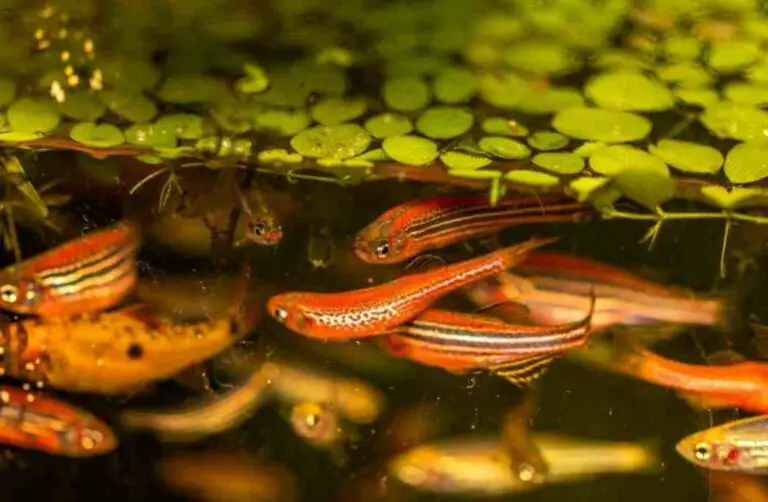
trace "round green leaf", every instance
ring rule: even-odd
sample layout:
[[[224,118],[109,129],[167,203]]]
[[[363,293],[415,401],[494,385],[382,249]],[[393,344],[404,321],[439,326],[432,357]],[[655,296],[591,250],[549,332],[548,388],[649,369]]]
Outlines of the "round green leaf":
[[[661,159],[668,164],[682,171],[697,174],[713,174],[719,171],[724,161],[722,154],[716,149],[712,147],[691,142],[667,139],[659,141],[657,145],[653,146],[649,146],[649,151]]]
[[[168,133],[180,139],[199,139],[203,134],[203,119],[199,116],[188,114],[173,114],[160,117],[155,124],[155,128],[159,130],[163,133]]]
[[[377,138],[384,138],[392,136],[404,135],[410,133],[413,129],[413,125],[409,119],[402,115],[394,113],[385,113],[369,118],[365,123],[365,127],[371,135]]]
[[[370,136],[361,126],[354,124],[343,124],[332,126],[316,126],[297,133],[290,141],[292,147],[300,154],[307,157],[320,158],[329,158],[346,159],[360,154],[366,150],[371,140]]]
[[[744,76],[748,79],[752,81],[761,83],[765,84],[768,83],[768,59],[764,58],[746,71]]]
[[[594,56],[590,63],[593,68],[604,69],[618,69],[643,70],[650,67],[649,61],[643,57],[626,50],[618,49],[608,49],[602,51]]]
[[[382,144],[382,147],[386,154],[394,160],[409,165],[425,165],[434,161],[438,156],[438,149],[435,143],[427,139],[416,136],[408,135],[394,136],[385,138]]]
[[[60,116],[53,101],[49,100],[36,100],[29,98],[21,98],[10,106],[7,112],[7,118],[12,131],[18,133],[26,133],[37,134],[50,132],[58,126],[60,121]]]
[[[729,189],[719,186],[708,185],[701,188],[701,194],[716,206],[728,210],[733,209],[752,199],[768,196],[765,189],[736,187]]]
[[[737,184],[749,183],[763,179],[768,177],[768,143],[760,142],[747,142],[733,147],[728,153],[725,160],[724,172],[730,181]]]
[[[572,153],[554,152],[546,152],[537,154],[532,158],[532,162],[537,166],[543,169],[560,174],[565,175],[575,174],[583,170],[584,166],[584,159]]]
[[[137,92],[152,88],[160,78],[160,74],[154,66],[147,62],[139,60],[127,60],[111,59],[103,60],[99,58],[99,68],[102,73],[104,82],[112,88],[130,92]]]
[[[708,84],[712,81],[713,77],[706,69],[699,65],[691,63],[678,63],[661,67],[657,69],[658,77],[667,82],[678,84],[682,86],[691,87],[703,86]]]
[[[502,117],[490,117],[482,121],[481,127],[483,131],[489,134],[503,136],[527,136],[529,132],[528,128],[515,120]]]
[[[638,166],[647,171],[656,170],[663,173],[669,173],[667,166],[662,160],[644,151],[637,148],[625,145],[613,145],[597,150],[590,158],[590,166],[592,170],[600,174],[612,176],[629,167],[634,166]]]
[[[626,111],[662,111],[670,109],[674,106],[673,96],[664,84],[641,73],[627,70],[619,70],[595,76],[588,81],[585,87],[585,94],[600,107],[611,110]]]
[[[436,76],[433,83],[433,87],[435,98],[443,103],[452,104],[465,103],[471,99],[475,94],[477,90],[476,77],[471,71],[465,68],[446,68],[439,72]]]
[[[589,141],[584,143],[574,150],[572,153],[582,158],[587,158],[591,156],[594,152],[607,146],[609,146],[606,143],[597,141],[593,142]]]
[[[747,141],[766,138],[768,129],[768,113],[755,107],[723,101],[706,108],[700,119],[703,125],[715,135],[721,138],[731,138],[743,141]]]
[[[132,122],[143,123],[151,121],[157,113],[157,107],[153,102],[142,94],[137,92],[110,91],[100,93],[100,95],[103,101],[111,110]]]
[[[520,100],[513,108],[529,115],[544,115],[551,114],[566,108],[583,105],[584,101],[583,97],[579,91],[573,88],[565,87],[557,87],[551,86],[544,89],[538,89],[530,88],[522,95]]]
[[[59,109],[64,115],[79,121],[86,122],[94,122],[103,116],[106,109],[105,105],[96,94],[87,91],[77,90],[67,94],[65,100],[59,104]]]
[[[709,51],[708,62],[709,66],[720,73],[732,73],[737,72],[758,60],[762,53],[760,45],[754,42],[747,40],[728,40],[724,41],[714,41],[711,46]]]
[[[174,130],[170,128],[159,127],[155,124],[134,124],[125,131],[125,139],[130,143],[138,145],[165,148],[175,148],[177,145],[177,137],[174,133]]]
[[[73,126],[70,132],[70,137],[77,142],[91,147],[102,148],[110,148],[115,147],[124,143],[125,139],[120,129],[113,125],[109,124],[96,124],[92,122],[81,122]]]
[[[40,134],[32,132],[6,132],[4,133],[0,133],[0,142],[11,143],[16,143],[30,141],[41,138]]]
[[[461,135],[467,132],[471,128],[474,121],[473,115],[469,111],[453,107],[441,106],[427,109],[418,119],[416,123],[416,129],[424,135],[434,139],[450,139]]]
[[[245,76],[237,81],[235,84],[237,90],[245,94],[256,94],[265,91],[269,85],[269,79],[265,70],[257,64],[250,63],[246,63],[243,68]]]
[[[644,163],[627,165],[612,177],[614,186],[620,190],[622,195],[652,210],[673,198],[675,191],[675,183],[665,165],[663,170],[651,164]]]
[[[569,189],[576,194],[576,197],[579,202],[584,202],[589,199],[593,193],[607,185],[611,178],[603,177],[599,177],[583,176],[585,177],[580,177],[570,182]]]
[[[701,42],[696,36],[682,36],[673,34],[666,39],[663,47],[668,59],[673,60],[680,60],[685,61],[694,60],[698,58],[701,51]]]
[[[486,152],[495,157],[507,159],[521,159],[529,157],[531,153],[530,149],[525,144],[509,138],[494,136],[481,138],[477,145]]]
[[[290,111],[284,110],[269,110],[256,115],[253,119],[254,129],[258,131],[267,132],[284,136],[290,136],[299,133],[308,127],[311,123],[311,118],[305,111],[301,110]]]
[[[530,146],[536,149],[544,151],[555,150],[561,149],[568,145],[569,141],[569,138],[559,133],[551,131],[537,131],[530,136],[527,141]]]
[[[711,106],[718,102],[719,102],[719,96],[717,92],[711,89],[705,88],[679,88],[674,91],[675,97],[680,101],[688,105],[704,108]]]
[[[16,95],[16,84],[12,81],[4,78],[0,78],[0,106],[5,106],[12,102]]]
[[[385,83],[382,91],[384,100],[388,107],[398,111],[412,111],[420,109],[428,105],[431,99],[429,87],[421,78],[415,77],[400,77],[388,79]]]
[[[182,104],[199,103],[206,103],[219,101],[231,94],[225,82],[214,77],[203,75],[184,75],[182,76],[171,76],[166,79],[159,90],[158,95],[166,102]]]
[[[579,60],[573,52],[563,46],[548,42],[538,42],[534,41],[518,43],[508,49],[505,55],[505,61],[513,69],[533,74],[544,75],[565,74],[579,68]]]
[[[367,105],[364,99],[356,98],[350,99],[344,98],[329,97],[320,100],[312,107],[311,114],[313,119],[323,125],[336,125],[353,120],[363,115],[367,109]]]
[[[723,89],[723,94],[726,99],[732,102],[740,104],[760,106],[768,105],[768,86],[736,82],[734,82],[726,85]]]
[[[481,75],[478,83],[480,95],[483,100],[490,105],[503,109],[512,109],[518,106],[522,101],[530,92],[530,83],[518,75],[509,72],[499,75],[490,71]]]
[[[510,181],[526,185],[540,187],[550,187],[558,185],[560,182],[559,178],[549,174],[530,170],[514,170],[506,173],[505,178]]]
[[[502,175],[501,171],[474,169],[448,169],[448,176],[472,179],[489,180],[500,179]]]
[[[493,162],[489,158],[457,151],[449,151],[440,155],[440,159],[448,168],[453,169],[467,170],[474,169],[479,169],[487,166]]]
[[[554,118],[552,124],[553,128],[565,135],[578,139],[600,141],[610,143],[631,142],[645,138],[650,132],[652,126],[649,120],[641,116],[627,112],[603,110],[597,108],[575,107],[560,111]]]

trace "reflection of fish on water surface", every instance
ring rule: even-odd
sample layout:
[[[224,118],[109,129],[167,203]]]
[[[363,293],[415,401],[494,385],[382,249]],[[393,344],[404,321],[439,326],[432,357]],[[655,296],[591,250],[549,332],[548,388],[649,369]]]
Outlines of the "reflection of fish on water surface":
[[[492,496],[528,491],[548,484],[567,483],[587,480],[603,474],[624,473],[654,473],[662,467],[655,447],[650,444],[588,440],[560,435],[534,432],[532,438],[550,469],[543,483],[531,483],[521,480],[510,467],[510,460],[498,438],[473,436],[452,438],[416,447],[393,458],[389,464],[389,472],[402,482],[420,491],[457,495]]]

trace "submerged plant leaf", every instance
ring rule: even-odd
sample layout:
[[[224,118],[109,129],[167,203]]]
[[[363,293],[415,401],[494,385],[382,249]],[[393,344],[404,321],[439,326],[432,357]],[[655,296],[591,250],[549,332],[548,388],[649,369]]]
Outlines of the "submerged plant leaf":
[[[753,106],[739,104],[723,101],[706,108],[700,118],[703,125],[715,135],[721,138],[730,138],[745,141],[768,138],[768,113]]]
[[[628,112],[604,110],[599,108],[575,107],[562,110],[556,114],[552,122],[552,127],[556,130],[567,136],[585,140],[591,140],[609,143],[616,143],[636,141],[644,138],[650,133],[652,125],[649,120],[641,116]]]
[[[70,137],[74,140],[85,145],[98,148],[111,148],[122,144],[126,141],[121,130],[115,126],[110,124],[98,124],[91,122],[81,122],[73,126],[70,132]]]
[[[477,92],[477,87],[476,76],[469,69],[458,67],[442,69],[436,76],[433,83],[433,89],[435,97],[437,100],[447,104],[456,104],[468,102]]]
[[[371,137],[363,128],[355,124],[343,124],[332,126],[316,126],[297,133],[291,140],[291,146],[300,154],[307,157],[320,158],[331,158],[344,159],[356,156],[364,152],[370,143]]]
[[[363,115],[367,110],[367,105],[364,99],[360,98],[343,98],[329,97],[319,101],[311,108],[311,117],[320,124],[329,126],[343,123],[351,121]]]
[[[709,50],[708,61],[709,66],[721,73],[732,73],[737,72],[755,62],[760,56],[762,51],[758,43],[748,40],[728,40],[713,42]]]
[[[385,82],[382,90],[383,98],[388,107],[398,111],[414,111],[423,108],[428,105],[431,99],[430,89],[423,79],[416,77],[399,77],[389,79]]]
[[[483,137],[478,143],[478,146],[487,153],[495,157],[506,159],[521,159],[529,157],[531,153],[530,149],[525,144],[509,138],[495,136]]]
[[[537,154],[532,158],[532,162],[536,165],[546,170],[560,174],[567,175],[575,174],[583,170],[584,166],[584,159],[572,153],[558,152],[546,152]]]
[[[596,151],[590,158],[590,166],[592,170],[600,174],[612,176],[630,167],[637,167],[646,172],[655,171],[669,175],[669,171],[667,166],[662,160],[657,157],[637,148],[625,145],[612,145]]]
[[[719,171],[724,161],[723,155],[715,148],[708,146],[690,142],[667,139],[659,141],[655,146],[652,145],[648,148],[650,152],[658,157],[668,164],[682,171],[699,174],[713,174]]]
[[[460,108],[444,106],[438,106],[427,109],[418,119],[416,123],[416,129],[424,135],[434,139],[450,139],[461,135],[467,132],[472,127],[474,120],[472,113]]]
[[[621,111],[644,111],[648,112],[668,110],[674,106],[673,96],[664,84],[639,72],[624,70],[620,70],[601,74],[591,78],[585,86],[585,95],[602,108]]]
[[[393,136],[385,138],[382,144],[383,149],[387,155],[396,161],[404,164],[417,166],[432,163],[438,156],[438,149],[435,143],[427,139],[416,136],[408,135],[403,135],[399,136]]]
[[[724,172],[730,181],[738,184],[754,182],[768,177],[768,143],[760,142],[748,142],[734,146],[728,153],[725,160]]]
[[[36,100],[29,98],[21,98],[10,106],[7,112],[7,118],[12,131],[16,133],[24,133],[37,134],[50,132],[58,126],[60,121],[60,116],[53,102],[49,100]]]
[[[668,170],[663,170],[649,164],[638,163],[627,166],[612,177],[613,185],[620,190],[623,196],[640,204],[653,211],[657,207],[673,198],[675,193],[675,183]]]
[[[365,127],[371,135],[377,138],[385,138],[391,136],[404,135],[410,133],[413,129],[413,124],[408,118],[400,114],[394,113],[385,113],[369,118],[365,123]]]
[[[557,150],[566,147],[570,141],[568,137],[556,132],[543,130],[535,132],[528,138],[528,144],[533,148],[544,151]]]
[[[510,181],[531,186],[542,187],[550,187],[560,185],[560,179],[553,175],[537,171],[520,169],[521,170],[513,170],[506,173],[505,178]]]
[[[492,161],[490,158],[478,155],[475,155],[458,151],[449,151],[440,155],[440,160],[450,169],[459,169],[463,170],[474,169],[479,169],[490,165]]]

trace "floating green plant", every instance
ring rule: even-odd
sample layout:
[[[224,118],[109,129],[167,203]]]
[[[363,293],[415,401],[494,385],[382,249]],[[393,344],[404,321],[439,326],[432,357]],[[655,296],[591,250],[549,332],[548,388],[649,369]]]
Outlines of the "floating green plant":
[[[474,117],[469,111],[459,108],[444,106],[436,106],[428,109],[419,117],[416,123],[416,129],[422,134],[434,139],[448,139],[456,137],[468,132],[472,126],[474,121]]]
[[[391,136],[404,135],[410,133],[414,127],[410,120],[405,116],[395,113],[384,113],[370,118],[365,123],[365,127],[371,135],[377,138],[385,138]]]
[[[721,73],[732,73],[737,72],[752,64],[758,60],[762,53],[760,45],[755,42],[748,40],[728,40],[713,42],[709,49],[707,61],[709,66],[713,69]]]
[[[68,117],[79,121],[88,122],[94,122],[101,118],[106,111],[106,106],[95,93],[83,90],[76,90],[67,94],[64,101],[58,105],[61,113]]]
[[[130,143],[138,145],[165,148],[175,148],[177,145],[177,137],[173,128],[164,127],[160,127],[156,124],[134,124],[125,131],[125,139]]]
[[[717,92],[708,88],[680,88],[673,91],[676,99],[688,105],[704,108],[709,107],[719,102],[720,98]]]
[[[435,160],[438,156],[437,144],[427,139],[416,136],[408,135],[386,137],[381,145],[383,149],[389,157],[398,162],[409,165],[424,165],[429,164]]]
[[[137,92],[153,88],[160,79],[160,73],[151,63],[142,60],[118,59],[102,59],[99,63],[99,68],[102,73],[104,82],[111,87],[115,89],[119,89],[128,92]]]
[[[701,188],[701,194],[716,206],[726,210],[732,210],[748,202],[757,198],[764,198],[768,197],[768,190],[757,188],[748,188],[736,187],[730,190],[724,187],[714,185],[712,186],[705,186]]]
[[[553,128],[564,135],[579,139],[598,141],[609,143],[617,143],[637,141],[643,139],[650,133],[652,126],[651,122],[646,118],[636,114],[628,112],[604,110],[599,108],[575,107],[560,111],[553,119],[552,124]]]
[[[16,133],[29,133],[37,135],[47,133],[55,129],[59,124],[61,118],[52,100],[36,100],[29,98],[21,98],[9,107],[7,113],[7,118],[12,131]]]
[[[524,125],[514,120],[501,117],[490,117],[483,120],[481,127],[483,131],[489,134],[503,136],[529,136],[529,129]]]
[[[200,116],[189,114],[172,114],[162,116],[155,122],[155,128],[160,131],[171,134],[180,139],[199,139],[203,134],[203,120]]]
[[[545,173],[536,171],[520,169],[521,170],[513,170],[506,173],[505,178],[510,181],[526,185],[538,187],[552,187],[560,184],[560,180],[558,177]]]
[[[383,98],[387,105],[394,110],[406,112],[413,111],[423,108],[428,105],[431,99],[431,93],[429,87],[423,79],[416,77],[400,77],[388,79],[385,83],[382,90]]]
[[[291,146],[300,154],[307,157],[320,158],[331,158],[346,159],[360,154],[366,150],[371,140],[370,136],[361,126],[354,124],[343,124],[332,126],[316,126],[300,132],[291,138]]]
[[[556,132],[543,130],[545,131],[537,131],[530,136],[527,141],[530,146],[538,150],[546,151],[562,149],[568,145],[570,141],[568,137]]]
[[[483,150],[492,156],[504,159],[523,159],[529,157],[531,153],[530,149],[524,144],[518,141],[509,138],[493,136],[481,138],[477,145]]]
[[[311,123],[311,117],[305,111],[301,110],[290,111],[288,110],[267,110],[253,117],[253,125],[255,130],[285,136],[291,136],[305,130]]]
[[[487,157],[456,151],[449,151],[440,155],[440,160],[450,169],[468,170],[475,169],[479,169],[487,166],[491,164],[492,160]]]
[[[132,122],[140,123],[149,122],[154,118],[158,111],[154,102],[139,92],[109,91],[100,94],[101,99],[111,110]]]
[[[664,84],[639,72],[623,70],[606,73],[592,77],[585,87],[585,94],[593,101],[602,108],[621,111],[640,111],[644,112],[663,111],[673,107],[674,101],[672,94]]]
[[[687,87],[693,87],[704,86],[710,83],[713,79],[712,74],[703,67],[693,63],[679,63],[659,67],[656,71],[659,78],[667,82],[676,84]]]
[[[527,41],[515,44],[508,49],[504,56],[505,62],[513,69],[533,74],[550,75],[566,74],[579,69],[580,63],[577,54],[562,45],[549,42]]]
[[[235,84],[235,88],[240,92],[246,94],[257,94],[266,90],[269,85],[269,79],[265,70],[259,65],[251,63],[246,63],[243,67],[244,77],[240,78]]]
[[[541,168],[558,174],[567,175],[576,174],[583,170],[584,166],[584,159],[572,153],[556,152],[543,152],[535,155],[532,159],[533,164]]]
[[[178,76],[170,76],[163,83],[157,94],[165,101],[171,103],[185,104],[196,103],[211,103],[223,100],[230,95],[229,89],[224,82],[214,77],[205,75],[180,75]]]
[[[311,117],[320,124],[329,126],[351,121],[363,115],[367,110],[367,105],[364,99],[358,98],[343,98],[329,97],[319,101],[311,108]]]
[[[70,131],[70,137],[74,140],[85,145],[97,148],[109,148],[119,146],[125,142],[125,138],[121,130],[112,124],[98,124],[91,122],[82,122],[74,125]]]
[[[651,173],[653,170],[664,173],[669,173],[668,167],[662,160],[657,157],[637,148],[625,145],[613,145],[598,150],[591,155],[590,160],[590,166],[592,170],[600,174],[612,176],[617,174],[625,169],[632,167],[637,167],[643,170],[639,172]]]
[[[738,184],[755,182],[764,178],[768,177],[768,144],[762,142],[748,142],[734,146],[728,153],[725,160],[724,172],[730,181]]]
[[[716,149],[712,147],[695,143],[668,139],[664,139],[659,141],[656,145],[649,146],[649,152],[655,155],[671,166],[685,172],[697,174],[712,174],[718,172],[723,164],[724,160],[723,155]]]
[[[442,69],[435,77],[433,84],[433,90],[435,98],[439,101],[448,104],[459,104],[468,102],[477,92],[477,77],[468,68],[455,67]]]
[[[726,102],[718,102],[706,108],[700,118],[702,124],[706,127],[715,135],[722,138],[730,138],[745,141],[768,138],[768,113],[753,106]]]
[[[16,95],[16,84],[11,80],[3,78],[0,78],[0,106],[5,106],[12,102]]]
[[[768,105],[768,86],[763,85],[737,82],[734,82],[726,85],[723,89],[723,94],[726,99],[734,103],[749,105],[762,106]]]

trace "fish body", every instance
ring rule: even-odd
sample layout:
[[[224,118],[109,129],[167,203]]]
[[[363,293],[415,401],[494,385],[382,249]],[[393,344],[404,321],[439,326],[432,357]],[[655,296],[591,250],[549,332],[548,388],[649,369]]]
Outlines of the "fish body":
[[[530,483],[519,478],[510,467],[511,461],[499,439],[494,437],[460,437],[419,446],[390,459],[388,471],[400,481],[420,491],[454,495],[493,496],[530,491],[545,485],[577,481],[608,473],[629,473],[650,471],[659,468],[660,462],[656,449],[649,444],[621,442],[603,442],[542,433],[533,433],[532,437],[550,468],[543,483]]]
[[[581,221],[594,212],[586,206],[568,199],[561,195],[551,194],[532,196],[522,196],[503,199],[495,206],[490,205],[487,194],[471,194],[467,195],[448,195],[406,202],[387,211],[357,234],[354,246],[355,251],[362,260],[371,263],[385,264],[402,262],[427,250],[441,248],[465,239],[488,235],[513,225],[531,223]]]
[[[73,316],[101,311],[117,304],[132,290],[137,280],[138,272],[136,256],[140,243],[139,227],[129,222],[122,222],[116,225],[90,233],[0,271],[0,307],[18,314],[28,314],[44,317]]]
[[[768,415],[754,417],[733,421],[695,433],[681,440],[676,447],[678,453],[690,462],[703,468],[720,471],[742,472],[748,474],[768,475]]]
[[[590,328],[589,311],[585,318],[577,322],[558,326],[538,326],[511,324],[495,318],[436,309],[429,309],[401,327],[399,332],[388,336],[385,343],[391,353],[425,365],[441,367],[450,371],[465,371],[473,369],[487,369],[504,377],[517,385],[525,385],[538,379],[546,369],[553,358],[558,354],[581,347],[586,343]]]
[[[269,300],[267,307],[269,314],[294,331],[308,337],[330,340],[343,340],[385,334],[416,316],[441,297],[457,289],[483,278],[495,275],[516,265],[531,251],[556,239],[534,239],[472,259],[419,273],[410,274],[381,285],[351,291],[335,293],[293,292],[276,295]]]
[[[645,325],[663,322],[670,323],[713,325],[722,322],[725,311],[725,301],[720,298],[701,298],[676,288],[665,286],[637,277],[618,268],[578,257],[556,252],[537,252],[532,254],[512,272],[470,285],[465,290],[468,297],[479,306],[485,307],[512,301],[526,306],[528,316],[533,322],[543,324],[559,324],[577,321],[585,316],[589,309],[591,292],[596,296],[592,326],[595,331],[600,331],[616,325]]]
[[[88,412],[38,393],[29,392],[15,387],[5,385],[0,387],[0,443],[8,444],[28,449],[38,450],[57,455],[72,457],[88,457],[109,453],[117,447],[118,441],[111,428]]]

